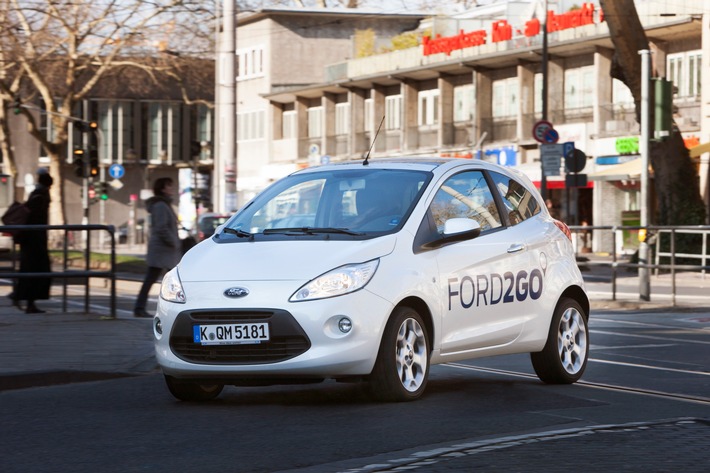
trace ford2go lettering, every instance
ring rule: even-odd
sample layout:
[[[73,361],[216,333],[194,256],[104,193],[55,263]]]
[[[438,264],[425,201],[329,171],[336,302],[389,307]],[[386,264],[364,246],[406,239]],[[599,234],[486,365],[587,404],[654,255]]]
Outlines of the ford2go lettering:
[[[397,401],[417,400],[425,391],[430,365],[494,355],[529,352],[535,372],[545,383],[573,383],[581,377],[587,364],[589,303],[573,252],[568,228],[548,214],[530,180],[513,170],[480,161],[419,158],[333,164],[298,171],[268,187],[217,229],[214,235],[191,249],[163,279],[154,326],[156,354],[170,392],[180,400],[209,400],[219,395],[225,385],[255,385],[314,382],[330,379],[367,381],[378,399]]]

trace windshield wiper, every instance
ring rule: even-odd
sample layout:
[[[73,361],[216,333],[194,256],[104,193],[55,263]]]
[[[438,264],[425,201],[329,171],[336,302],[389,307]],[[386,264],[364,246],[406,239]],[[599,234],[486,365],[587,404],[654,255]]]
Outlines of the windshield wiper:
[[[345,228],[323,227],[291,227],[289,228],[275,228],[263,230],[263,234],[344,234],[356,236],[364,235],[366,233],[353,231]]]
[[[255,239],[254,238],[254,234],[245,231],[240,229],[235,229],[228,227],[223,228],[223,233],[228,233],[236,235],[237,237],[244,238],[248,238],[251,240]]]

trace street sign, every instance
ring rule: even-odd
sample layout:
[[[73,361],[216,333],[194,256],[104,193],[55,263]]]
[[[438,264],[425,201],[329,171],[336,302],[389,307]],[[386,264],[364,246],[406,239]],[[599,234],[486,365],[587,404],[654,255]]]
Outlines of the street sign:
[[[109,176],[115,179],[121,179],[125,174],[125,170],[124,168],[121,164],[115,163],[110,166],[108,170]]]
[[[575,142],[564,142],[563,145],[563,155],[565,158],[571,155],[573,152],[575,148]]]
[[[546,176],[556,176],[560,175],[560,169],[563,146],[562,144],[542,144],[540,147],[540,157],[542,164],[543,171]]]
[[[117,190],[121,189],[124,185],[120,180],[116,179],[114,179],[108,183],[113,189]]]
[[[553,128],[548,128],[543,134],[543,138],[545,143],[552,144],[556,144],[559,140],[559,133]]]
[[[540,120],[534,124],[532,132],[533,138],[540,143],[549,143],[545,139],[545,135],[548,130],[553,129],[553,126],[551,122],[543,120]]]

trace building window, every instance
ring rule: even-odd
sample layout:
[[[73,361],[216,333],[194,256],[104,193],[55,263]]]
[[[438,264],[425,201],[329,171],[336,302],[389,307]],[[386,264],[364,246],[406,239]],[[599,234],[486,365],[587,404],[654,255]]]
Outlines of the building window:
[[[335,106],[335,135],[345,135],[350,133],[350,109],[351,111],[350,103],[337,103]]]
[[[318,138],[322,137],[323,133],[323,114],[324,110],[322,106],[312,107],[307,109],[308,131],[308,138]]]
[[[583,67],[565,70],[564,77],[564,104],[566,109],[571,109],[591,107],[594,101],[594,66],[585,66]]]
[[[634,106],[635,102],[632,94],[628,86],[621,81],[617,79],[613,79],[612,88],[612,101],[614,105],[619,106]]]
[[[199,105],[197,109],[196,137],[200,144],[207,143],[211,143],[213,132],[213,123],[212,110],[208,107],[204,105]],[[200,153],[200,159],[209,159],[211,152],[210,148],[201,146]]]
[[[166,162],[170,164],[179,157],[179,151],[181,124],[180,104],[174,103],[150,103],[148,107],[148,137],[149,141],[148,150],[148,159],[153,162]]]
[[[701,82],[702,74],[701,70],[702,62],[702,55],[701,51],[690,51],[685,53],[671,54],[667,55],[667,78],[672,81],[675,87],[674,97],[700,97],[701,91]]]
[[[439,89],[429,89],[431,90],[420,91],[418,94],[418,126],[433,125],[438,124],[438,109]]]
[[[98,101],[97,114],[98,119],[97,122],[101,133],[102,139],[101,148],[99,152],[99,157],[102,162],[112,163],[113,162],[122,162],[127,150],[133,148],[133,137],[132,130],[134,129],[133,118],[133,103],[122,101]]]
[[[265,111],[261,110],[237,113],[237,128],[238,132],[237,139],[239,141],[246,141],[263,140],[265,137]]]
[[[518,105],[518,77],[512,77],[506,79],[498,80],[493,82],[493,108],[492,112],[493,118],[511,118],[517,115],[519,106]]]
[[[475,88],[473,84],[465,85],[454,87],[453,95],[454,99],[454,122],[468,122],[473,120],[475,116]]]
[[[264,59],[263,46],[251,47],[253,48],[240,49],[236,52],[237,56],[237,80],[245,80],[264,76]]]
[[[374,115],[374,99],[370,98],[364,100],[364,131],[371,133],[375,132]]]
[[[388,130],[396,130],[401,129],[402,100],[402,94],[398,95],[394,95],[385,97],[385,128]]]
[[[541,114],[543,109],[543,77],[542,73],[536,73],[534,76],[534,92],[533,90],[534,98],[534,114]]]
[[[282,139],[293,139],[297,138],[297,113],[295,110],[283,111],[282,122]]]

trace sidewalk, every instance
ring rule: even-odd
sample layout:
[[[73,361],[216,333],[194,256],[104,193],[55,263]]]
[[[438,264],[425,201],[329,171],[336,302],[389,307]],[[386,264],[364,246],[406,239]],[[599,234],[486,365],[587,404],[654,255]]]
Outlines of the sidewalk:
[[[123,376],[141,375],[160,371],[154,358],[152,319],[135,319],[127,310],[119,310],[116,319],[106,318],[107,312],[85,314],[81,313],[82,308],[75,308],[69,313],[61,313],[61,297],[56,297],[41,306],[49,309],[49,313],[28,315],[13,306],[7,296],[10,286],[0,286],[0,331],[3,341],[0,345],[0,390]],[[592,302],[592,316],[597,311],[604,310],[697,311],[699,317],[710,317],[710,275],[703,276],[697,273],[677,273],[676,305],[672,305],[671,288],[671,275],[651,276],[651,301],[640,301],[638,294],[638,276],[620,268],[618,272],[616,300],[612,300],[609,267],[594,266],[583,271],[589,296]],[[123,279],[118,284],[132,285],[130,291],[137,294],[139,281]],[[93,279],[99,285],[103,280]],[[54,291],[62,289],[55,286]]]

